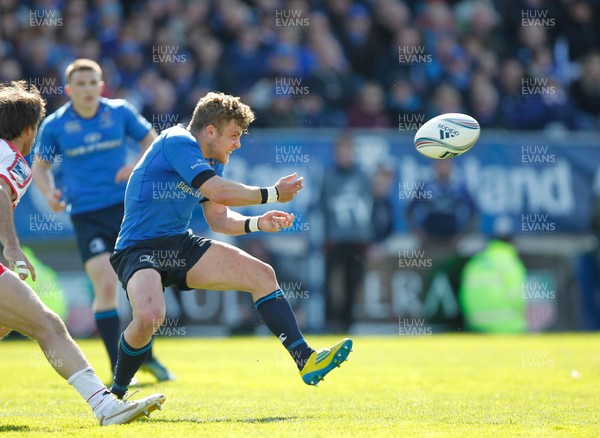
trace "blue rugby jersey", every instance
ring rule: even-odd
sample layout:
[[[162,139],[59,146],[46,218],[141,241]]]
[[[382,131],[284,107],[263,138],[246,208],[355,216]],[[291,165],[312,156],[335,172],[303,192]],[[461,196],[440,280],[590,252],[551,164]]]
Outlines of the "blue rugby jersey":
[[[126,164],[127,152],[127,136],[139,142],[147,135],[151,128],[151,124],[137,112],[133,106],[124,100],[101,98],[98,111],[92,118],[86,119],[79,116],[72,107],[72,103],[68,102],[45,119],[41,125],[34,147],[35,154],[47,162],[60,164],[63,174],[63,184],[61,188],[71,214],[78,214],[105,208],[122,202],[127,182],[115,183],[115,177],[119,169]]]
[[[185,232],[189,227],[194,207],[199,203],[208,200],[203,194],[192,186],[192,182],[196,176],[205,171],[212,171],[222,177],[224,166],[212,159],[206,159],[203,155],[198,142],[184,126],[178,125],[163,131],[147,151],[134,170],[129,180],[125,196],[125,214],[115,249],[121,250],[141,241],[159,237],[177,235]]]

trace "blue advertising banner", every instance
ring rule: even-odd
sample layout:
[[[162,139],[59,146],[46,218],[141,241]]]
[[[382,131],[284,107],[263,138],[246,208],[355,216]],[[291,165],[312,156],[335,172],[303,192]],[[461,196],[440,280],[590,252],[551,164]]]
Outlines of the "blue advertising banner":
[[[600,138],[590,134],[570,133],[566,136],[551,136],[539,133],[483,132],[479,141],[470,152],[452,159],[455,166],[455,177],[464,181],[480,212],[479,229],[486,234],[490,234],[496,216],[507,215],[511,217],[516,232],[533,234],[564,233],[583,233],[587,231],[593,187],[600,185]],[[304,192],[282,208],[296,214],[296,223],[290,232],[308,232],[308,217],[319,210],[319,197],[323,172],[332,167],[332,145],[341,133],[335,130],[252,130],[242,141],[242,147],[233,154],[224,174],[230,179],[254,185],[265,186],[273,184],[281,177],[295,172],[305,178]],[[402,232],[406,230],[404,210],[411,197],[418,196],[419,187],[432,174],[432,160],[420,155],[414,148],[411,133],[392,131],[355,131],[358,164],[371,176],[381,164],[395,171],[396,182],[389,194],[395,209],[395,231]],[[72,227],[66,213],[54,213],[48,207],[45,199],[33,184],[15,211],[17,231],[22,240],[32,242],[73,239]],[[198,210],[192,226],[198,233],[207,230],[202,215]],[[241,210],[251,215],[268,210],[265,205]],[[319,240],[318,230],[311,230],[310,240]],[[88,183],[93,185],[93,175]]]

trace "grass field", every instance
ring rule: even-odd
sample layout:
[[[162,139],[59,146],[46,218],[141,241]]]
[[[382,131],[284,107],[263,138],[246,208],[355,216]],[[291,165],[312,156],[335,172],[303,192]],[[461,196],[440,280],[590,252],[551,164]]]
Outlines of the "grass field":
[[[152,418],[123,426],[99,427],[85,403],[44,361],[39,349],[32,341],[5,341],[1,343],[0,433],[4,436],[30,435],[83,436],[169,437],[214,436],[248,437],[302,436],[352,436],[356,437],[413,436],[600,436],[600,334],[579,334],[512,337],[492,337],[469,335],[443,335],[412,337],[356,337],[350,360],[330,374],[316,389],[302,383],[291,361],[276,340],[271,338],[198,339],[157,339],[156,351],[178,376],[178,382],[155,385],[149,375],[138,373],[143,396],[159,390],[168,396],[163,410],[153,413]],[[107,362],[99,341],[79,341],[82,348],[102,378],[108,379]],[[320,347],[334,343],[337,338],[307,337],[312,345]]]

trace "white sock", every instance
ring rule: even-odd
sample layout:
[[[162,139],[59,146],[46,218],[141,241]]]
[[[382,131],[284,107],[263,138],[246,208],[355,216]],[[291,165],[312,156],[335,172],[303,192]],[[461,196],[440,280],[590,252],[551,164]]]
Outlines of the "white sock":
[[[115,398],[95,374],[93,368],[89,367],[77,372],[68,379],[67,382],[74,387],[77,391],[95,412],[98,409],[104,407],[101,405],[108,405],[111,403],[103,403],[107,400],[114,400]]]

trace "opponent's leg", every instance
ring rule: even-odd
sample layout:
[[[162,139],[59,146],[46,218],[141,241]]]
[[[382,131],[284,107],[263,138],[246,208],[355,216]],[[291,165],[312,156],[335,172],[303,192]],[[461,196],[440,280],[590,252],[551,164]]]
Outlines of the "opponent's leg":
[[[165,316],[165,304],[160,275],[154,269],[143,269],[135,272],[127,284],[127,291],[132,309],[132,321],[120,337],[117,366],[113,385],[111,391],[121,399],[126,392],[131,379],[142,365],[152,345],[152,336],[163,323]]]
[[[5,327],[14,329],[35,339],[54,369],[75,388],[91,407],[102,425],[128,422],[159,407],[165,398],[159,393],[135,402],[122,403],[117,401],[94,373],[91,367],[69,334],[63,322],[57,315],[44,305],[34,291],[11,272],[6,270],[0,277],[0,320]]]
[[[52,357],[51,366],[66,380],[78,371],[88,367],[89,365],[68,333],[64,324],[58,316],[43,304],[36,293],[10,271],[5,271],[0,277],[0,321],[3,326],[16,330],[36,340],[47,358]]]
[[[97,328],[100,335],[103,341],[111,363],[111,369],[113,373],[116,365],[120,330],[120,322],[116,307],[117,303],[117,277],[109,261],[109,253],[102,253],[91,258],[85,262],[84,267],[92,283],[94,291],[94,299],[92,307]]]
[[[267,326],[286,348],[292,356],[302,374],[306,363],[318,353],[308,346],[299,328],[293,311],[278,284],[274,271],[272,267],[235,247],[221,242],[213,242],[211,246],[195,265],[187,273],[186,280],[189,287],[201,289],[224,290],[239,290],[251,293],[255,302],[255,307],[261,315]],[[313,378],[308,384],[318,383],[332,368],[322,373],[319,379]],[[330,360],[324,361],[327,356],[319,358],[318,364],[323,365],[328,364]],[[340,363],[347,357],[346,353],[342,360],[336,359]]]

